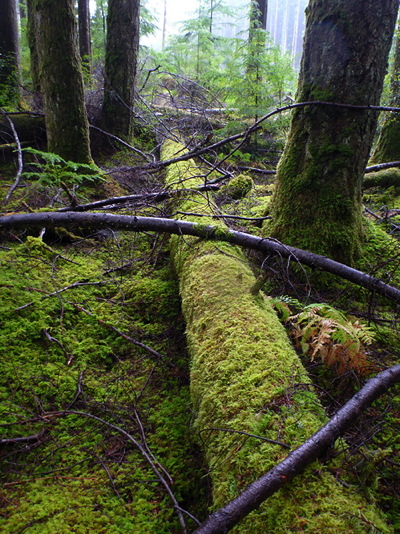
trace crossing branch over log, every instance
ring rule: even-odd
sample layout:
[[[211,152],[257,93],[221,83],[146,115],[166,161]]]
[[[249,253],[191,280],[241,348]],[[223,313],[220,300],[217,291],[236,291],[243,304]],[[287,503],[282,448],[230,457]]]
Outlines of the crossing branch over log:
[[[141,231],[151,231],[181,235],[190,235],[206,239],[224,241],[246,248],[268,253],[274,253],[285,258],[292,258],[296,261],[315,269],[326,271],[383,296],[395,302],[400,303],[400,290],[383,282],[376,278],[363,272],[323,256],[318,255],[308,251],[285,245],[279,241],[268,238],[263,238],[242,232],[231,230],[225,230],[213,225],[203,225],[187,221],[163,218],[116,215],[105,213],[45,212],[38,213],[4,216],[0,218],[0,230],[21,227],[67,227],[75,225],[99,229],[106,228],[140,232]]]
[[[319,430],[299,447],[289,454],[289,456],[268,472],[246,488],[241,494],[213,514],[196,530],[194,534],[222,534],[227,532],[243,518],[251,512],[260,506],[260,504],[303,471],[305,467],[322,455],[346,429],[350,427],[357,417],[378,398],[390,388],[400,381],[400,365],[396,365],[380,373],[368,381],[362,389],[355,395]]]

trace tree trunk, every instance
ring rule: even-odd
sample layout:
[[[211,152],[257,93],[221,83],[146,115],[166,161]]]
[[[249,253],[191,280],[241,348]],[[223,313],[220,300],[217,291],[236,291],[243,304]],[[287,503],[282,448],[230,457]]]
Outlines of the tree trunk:
[[[140,5],[139,0],[109,0],[107,20],[107,30],[105,68],[105,83],[103,107],[103,116],[106,130],[129,140],[133,133],[133,119],[134,93],[136,77],[137,60],[139,43],[139,19]]]
[[[172,241],[172,257],[179,280],[189,350],[191,358],[191,395],[196,418],[194,427],[198,431],[210,469],[214,506],[219,507],[238,495],[243,489],[287,455],[286,447],[294,448],[312,434],[326,418],[316,396],[307,385],[310,381],[274,312],[269,301],[261,294],[253,295],[255,279],[240,250],[226,243],[173,236]],[[293,482],[272,497],[238,525],[236,532],[259,534],[269,532],[276,534],[303,531],[309,534],[365,533],[365,518],[378,529],[387,530],[375,508],[339,485],[322,463],[311,466]],[[199,173],[192,160],[168,167],[167,183],[176,187],[195,188],[202,183]],[[193,200],[182,198],[179,210],[211,215],[208,200],[202,193]],[[167,143],[163,148],[163,157],[167,158],[182,150],[182,145]],[[201,226],[209,224],[213,218],[193,218]],[[224,224],[218,223],[222,235],[227,231]],[[253,439],[255,433],[270,441]],[[239,434],[234,431],[253,434],[253,438]]]
[[[262,61],[265,50],[266,36],[267,13],[268,5],[267,0],[252,0],[250,6],[249,29],[248,55],[247,62],[246,75],[248,83],[250,104],[254,106],[255,114],[255,120],[258,120],[258,107],[260,103],[262,90],[261,85],[262,81],[261,68]]]
[[[377,123],[376,112],[336,109],[327,106],[299,108],[294,112],[287,144],[277,170],[277,187],[273,201],[273,222],[270,229],[273,236],[287,243],[329,256],[350,265],[360,253],[362,241],[361,183]],[[307,23],[297,97],[297,102],[318,100],[341,103],[378,105],[380,98],[399,4],[399,0],[311,0],[307,12]]]
[[[400,115],[396,113],[391,114],[387,114],[380,133],[375,150],[371,159],[371,163],[382,163],[400,160]],[[394,58],[391,74],[390,89],[390,106],[396,107],[400,107],[400,20],[398,24]]]
[[[0,107],[8,106],[16,103],[19,98],[19,43],[17,19],[17,9],[16,0],[0,0],[0,99]]]
[[[91,59],[92,55],[91,48],[91,36],[90,17],[89,0],[78,0],[78,16],[79,38],[79,49],[82,62],[83,71],[86,78],[90,81],[91,69]]]
[[[28,44],[30,51],[30,70],[32,81],[32,85],[33,91],[38,92],[40,91],[39,68],[39,62],[37,46],[36,35],[36,30],[38,11],[34,9],[33,4],[34,0],[27,0],[27,17],[28,15],[27,32]]]
[[[33,4],[35,25],[40,72],[40,83],[44,97],[45,116],[48,141],[48,150],[59,155],[67,160],[84,163],[91,162],[89,139],[89,129],[84,101],[84,90],[82,73],[77,45],[77,33],[73,0],[34,0]]]

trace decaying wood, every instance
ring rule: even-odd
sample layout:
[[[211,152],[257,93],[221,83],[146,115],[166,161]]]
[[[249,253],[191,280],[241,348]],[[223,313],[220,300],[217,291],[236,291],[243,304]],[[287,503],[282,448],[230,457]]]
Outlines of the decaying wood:
[[[345,404],[325,425],[280,463],[248,487],[236,498],[210,516],[195,532],[195,534],[220,534],[228,532],[231,528],[284,485],[291,481],[296,475],[304,471],[305,467],[325,453],[338,437],[355,422],[356,418],[377,399],[400,381],[400,365],[396,365],[380,373],[366,383],[364,387]]]

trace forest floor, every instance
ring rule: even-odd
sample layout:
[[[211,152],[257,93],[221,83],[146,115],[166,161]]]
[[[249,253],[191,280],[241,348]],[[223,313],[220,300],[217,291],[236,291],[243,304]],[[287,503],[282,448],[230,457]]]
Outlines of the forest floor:
[[[2,371],[0,378],[0,531],[7,533],[68,533],[79,524],[79,532],[116,532],[165,533],[182,532],[175,504],[183,509],[189,532],[207,516],[211,502],[210,481],[202,450],[202,438],[193,429],[194,414],[189,390],[189,360],[177,280],[169,259],[168,237],[157,234],[86,230],[78,227],[71,229],[11,231],[3,234],[0,247],[0,363]],[[120,150],[112,140],[103,141],[96,163],[103,169],[103,180],[90,184],[77,178],[69,182],[51,174],[39,155],[26,156],[25,171],[37,171],[31,164],[42,161],[41,177],[23,177],[2,213],[57,209],[70,206],[72,198],[81,205],[110,197],[143,195],[105,208],[119,213],[163,217],[174,216],[174,207],[168,199],[158,203],[147,195],[164,191],[163,170],[140,169],[144,159],[128,149]],[[364,350],[372,370],[392,365],[400,355],[399,318],[396,307],[358,288],[331,281],[318,286],[318,274],[290,267],[278,258],[269,265],[263,289],[274,297],[291,296],[276,301],[282,320],[301,312],[305,305],[324,301],[344,312],[351,322],[364,321],[373,332],[374,342]],[[358,493],[379,504],[393,527],[399,526],[399,397],[393,393],[375,404],[346,435],[348,455],[335,459],[332,470],[339,481],[343,471],[352,471]],[[220,210],[237,218],[229,219],[231,226],[257,235],[273,188],[273,177],[246,169],[254,184],[243,194],[225,184],[215,198]],[[328,415],[357,391],[366,377],[353,368],[337,374],[337,366],[327,367],[321,358],[300,354]],[[223,167],[227,175],[249,167],[273,168],[283,145],[274,139],[275,132],[266,131],[242,147],[239,156],[231,157]],[[397,234],[400,188],[375,186],[364,193],[371,220],[378,221],[382,229]],[[209,133],[210,118],[178,115],[168,126],[169,130],[191,132],[189,141],[194,144]],[[363,268],[398,286],[399,253],[379,265],[366,255]],[[15,175],[15,158],[4,148],[0,168],[0,202],[5,198]],[[142,149],[158,158],[158,135],[142,142]],[[263,258],[251,252],[248,259],[258,275]],[[287,330],[296,344],[292,322],[286,321]],[[204,172],[207,168],[204,160],[198,161]]]

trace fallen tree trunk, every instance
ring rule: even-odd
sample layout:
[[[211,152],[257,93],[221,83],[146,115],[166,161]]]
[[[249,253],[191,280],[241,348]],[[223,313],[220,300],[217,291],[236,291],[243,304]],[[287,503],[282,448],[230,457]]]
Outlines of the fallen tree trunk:
[[[313,390],[308,376],[288,340],[285,332],[269,302],[262,294],[252,295],[255,279],[242,252],[235,246],[221,240],[216,242],[173,236],[171,240],[172,259],[178,276],[191,363],[191,396],[196,415],[195,428],[199,434],[209,467],[213,493],[213,504],[217,508],[237,497],[247,485],[269,470],[286,456],[286,446],[296,449],[326,422],[326,416]],[[310,533],[364,533],[372,526],[383,532],[390,532],[375,508],[347,489],[339,485],[323,464],[313,464],[290,484],[273,495],[268,502],[242,519],[235,532],[258,534],[269,532],[276,534],[303,531]],[[166,183],[180,187],[182,182],[193,188],[198,179],[189,177],[199,173],[191,161],[169,167]],[[195,211],[204,215],[210,212],[211,198],[204,196],[180,200],[179,209],[186,212]],[[231,234],[220,221],[212,230],[214,239]],[[169,160],[177,149],[176,144],[168,143],[163,149],[163,157]],[[237,521],[229,525],[215,532],[227,532]],[[256,440],[256,434],[264,439]]]
[[[326,425],[318,431],[280,463],[249,486],[235,499],[213,514],[196,530],[194,534],[222,534],[228,531],[242,519],[283,486],[290,482],[295,476],[304,471],[305,467],[322,455],[343,432],[353,424],[359,415],[392,386],[400,382],[400,364],[382,372],[373,378],[332,417]]]
[[[79,226],[85,228],[106,228],[135,231],[149,231],[162,232],[180,235],[189,235],[210,240],[226,241],[231,244],[260,251],[268,254],[273,253],[285,258],[290,258],[309,267],[331,273],[394,301],[400,303],[400,290],[383,282],[376,278],[363,272],[323,256],[283,244],[278,241],[228,229],[223,225],[212,225],[212,216],[205,222],[199,218],[198,222],[183,220],[118,215],[106,213],[43,212],[39,213],[19,214],[0,217],[0,230],[15,228],[44,227],[50,228]],[[191,207],[198,211],[198,203]]]

